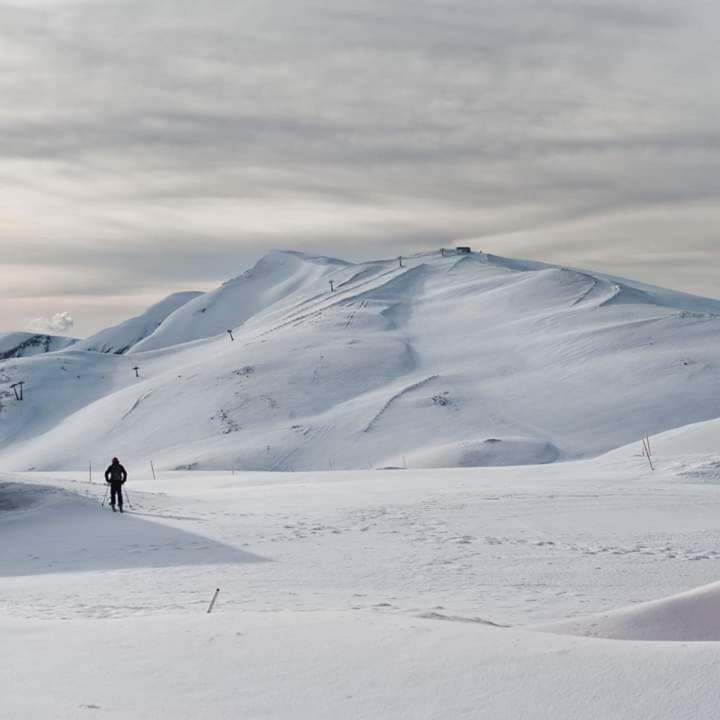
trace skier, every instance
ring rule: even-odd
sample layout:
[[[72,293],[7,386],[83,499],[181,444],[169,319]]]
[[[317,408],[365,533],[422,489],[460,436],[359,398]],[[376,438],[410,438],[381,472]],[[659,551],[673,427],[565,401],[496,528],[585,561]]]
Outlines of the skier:
[[[122,485],[127,481],[127,470],[120,464],[119,459],[115,457],[105,473],[105,481],[110,485],[111,493],[111,506],[114,513],[116,510],[116,498],[121,514],[123,511],[123,500]]]

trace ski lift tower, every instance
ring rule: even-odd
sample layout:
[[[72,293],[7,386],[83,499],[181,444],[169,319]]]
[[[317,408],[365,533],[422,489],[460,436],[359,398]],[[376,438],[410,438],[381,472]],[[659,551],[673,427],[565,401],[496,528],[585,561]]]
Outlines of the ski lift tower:
[[[14,391],[15,397],[17,401],[24,401],[24,395],[23,391],[24,381],[19,382],[11,385],[10,388]]]

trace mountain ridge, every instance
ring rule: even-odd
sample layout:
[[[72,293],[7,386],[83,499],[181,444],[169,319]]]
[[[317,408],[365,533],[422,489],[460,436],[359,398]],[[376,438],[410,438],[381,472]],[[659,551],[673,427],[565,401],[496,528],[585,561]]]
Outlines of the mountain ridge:
[[[290,252],[271,252],[250,269],[212,291],[187,298],[123,354],[105,355],[75,347],[50,355],[0,364],[0,382],[25,378],[28,398],[22,406],[0,390],[0,463],[10,468],[67,469],[86,466],[89,458],[117,455],[152,459],[163,467],[272,470],[461,465],[508,465],[565,460],[596,455],[626,445],[639,437],[720,417],[715,398],[720,390],[720,355],[713,340],[720,327],[720,302],[596,273],[485,254],[442,251],[359,264]]]

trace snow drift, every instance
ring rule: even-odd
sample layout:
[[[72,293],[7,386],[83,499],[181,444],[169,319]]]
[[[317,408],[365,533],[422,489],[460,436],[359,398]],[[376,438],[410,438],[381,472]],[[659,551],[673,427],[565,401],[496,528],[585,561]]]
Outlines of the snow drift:
[[[720,641],[720,582],[671,597],[589,617],[547,625],[540,629],[551,633],[620,640],[695,642]]]
[[[426,448],[421,448],[407,453],[401,458],[392,458],[385,465],[392,467],[440,468],[461,467],[508,466],[524,464],[542,464],[554,462],[560,456],[560,450],[550,443],[527,438],[485,438],[476,440],[468,440]]]

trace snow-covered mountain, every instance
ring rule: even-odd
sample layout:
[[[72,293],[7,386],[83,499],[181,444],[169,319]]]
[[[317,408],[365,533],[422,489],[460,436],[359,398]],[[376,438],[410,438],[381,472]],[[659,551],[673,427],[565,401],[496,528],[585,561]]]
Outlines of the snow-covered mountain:
[[[192,300],[203,295],[198,292],[183,292],[173,294],[153,306],[139,316],[126,321],[116,326],[104,330],[78,343],[74,349],[107,353],[122,354],[126,353],[157,330],[170,315]]]
[[[263,258],[251,269],[211,292],[196,297],[172,314],[149,336],[133,348],[133,352],[144,352],[196,340],[224,334],[229,330],[240,326],[250,318],[271,307],[279,314],[288,306],[284,302],[289,298],[305,297],[305,293],[317,292],[321,294],[327,291],[326,276],[348,265],[343,261],[321,257],[316,257],[290,252],[273,252]]]
[[[23,378],[27,394],[22,404],[0,390],[0,463],[7,468],[75,469],[114,455],[152,459],[162,467],[273,469],[472,466],[546,462],[599,454],[653,434],[720,416],[720,303],[599,274],[475,253],[439,252],[358,264],[294,253],[271,253],[250,270],[208,294],[182,296],[174,309],[162,304],[148,312],[147,322],[137,319],[60,353],[0,363],[0,386]]]
[[[0,333],[0,361],[15,358],[25,357],[62,350],[78,342],[73,338],[43,334],[20,332],[12,332],[10,333]]]

